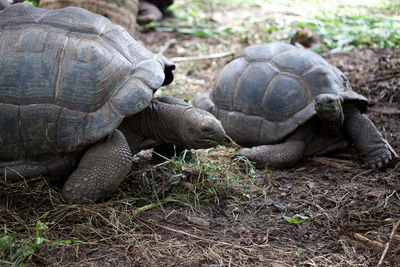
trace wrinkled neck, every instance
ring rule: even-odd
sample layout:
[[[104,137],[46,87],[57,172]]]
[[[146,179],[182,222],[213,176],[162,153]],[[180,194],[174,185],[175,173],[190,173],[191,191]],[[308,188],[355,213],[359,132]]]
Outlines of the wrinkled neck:
[[[322,129],[323,133],[329,136],[336,136],[341,134],[343,130],[344,116],[343,110],[342,108],[338,109],[334,117],[331,113],[329,116],[323,116],[323,114],[318,114],[319,117],[322,125]]]
[[[152,101],[148,107],[141,112],[134,115],[123,120],[124,128],[128,128],[137,135],[146,138],[152,138],[165,143],[169,143],[180,144],[182,139],[181,134],[181,130],[182,116],[184,112],[188,107],[177,105],[173,105],[156,101]]]
[[[341,134],[343,129],[343,120],[336,120],[334,121],[322,121],[322,128],[324,133],[329,136],[336,136]]]

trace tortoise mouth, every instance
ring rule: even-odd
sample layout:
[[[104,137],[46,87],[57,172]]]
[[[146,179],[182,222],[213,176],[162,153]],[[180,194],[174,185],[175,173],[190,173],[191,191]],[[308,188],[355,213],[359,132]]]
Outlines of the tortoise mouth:
[[[181,137],[185,144],[190,146],[192,148],[207,148],[215,146],[223,142],[226,138],[226,134],[224,130],[218,120],[211,114],[203,110],[193,107],[188,107],[184,109],[181,115],[180,122],[181,128],[186,130],[181,132]]]
[[[315,109],[318,116],[322,121],[331,122],[336,122],[340,124],[341,126],[344,115],[342,107],[340,103],[336,102],[331,102],[327,103],[316,103],[315,105]]]
[[[335,95],[329,94],[322,94],[316,97],[315,108],[318,111],[336,111],[341,109],[341,103],[343,102],[342,98]]]
[[[327,99],[323,101],[319,100],[317,100],[315,104],[315,109],[317,112],[318,113],[322,112],[325,113],[336,113],[342,109],[341,107],[341,103],[338,101],[333,100],[335,99]]]
[[[191,148],[196,149],[200,149],[213,147],[224,143],[227,138],[226,134],[223,132],[213,133],[206,136],[203,134],[198,133],[194,136],[192,131],[191,134],[185,138],[185,145],[190,147]]]
[[[197,138],[193,139],[192,142],[194,144],[200,148],[207,148],[215,146],[219,144],[225,144],[229,143],[229,139],[227,137],[225,133],[218,133],[210,136]]]
[[[202,138],[198,139],[205,143],[216,143],[220,144],[218,143],[228,142],[229,139],[228,139],[226,135],[222,135],[224,136],[214,136],[207,138]]]
[[[316,105],[315,107],[317,111],[332,112],[334,112],[338,110],[338,109],[337,105],[327,104],[319,104],[321,103],[317,104]]]

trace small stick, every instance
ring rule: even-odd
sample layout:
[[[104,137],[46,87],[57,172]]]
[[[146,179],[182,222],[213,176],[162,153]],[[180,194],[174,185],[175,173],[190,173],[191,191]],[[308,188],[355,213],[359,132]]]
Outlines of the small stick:
[[[400,114],[400,109],[393,107],[372,107],[368,110],[375,112],[385,114],[393,114],[397,115]]]
[[[134,212],[134,216],[136,216],[140,213],[146,211],[160,206],[169,202],[175,201],[171,199],[165,199],[156,203],[151,203],[147,205],[137,208]]]
[[[373,169],[369,169],[365,171],[364,171],[360,173],[359,173],[351,178],[352,181],[356,178],[363,175],[373,171]]]
[[[390,244],[396,231],[400,225],[400,220],[399,220],[394,227],[389,237],[389,241],[385,244],[385,247],[379,262],[377,266],[379,267],[383,264],[384,258],[385,258],[387,253],[389,249]]]
[[[351,171],[353,168],[346,166],[343,165],[335,162],[324,157],[313,157],[313,161],[314,161],[321,164],[331,167],[338,168],[336,169]]]
[[[200,56],[182,57],[174,57],[170,59],[175,63],[190,61],[196,61],[200,60],[213,59],[230,56],[232,56],[235,54],[232,52],[221,52],[223,53],[218,53],[207,55]]]
[[[165,51],[169,49],[169,48],[172,44],[176,43],[177,40],[173,38],[171,39],[169,39],[160,49],[158,53],[158,54],[163,55]]]
[[[353,236],[356,240],[360,241],[368,245],[374,249],[376,250],[383,251],[384,249],[384,245],[380,242],[368,239],[368,238],[360,234],[356,233],[354,233]]]
[[[161,225],[154,222],[148,221],[139,217],[136,217],[136,218],[145,223],[149,223],[158,227],[166,230],[184,235],[197,239],[211,243],[216,243],[221,245],[233,247],[249,251],[254,251],[250,248],[249,248],[233,244],[221,241],[219,241],[213,240],[198,236],[179,230],[178,230]]]

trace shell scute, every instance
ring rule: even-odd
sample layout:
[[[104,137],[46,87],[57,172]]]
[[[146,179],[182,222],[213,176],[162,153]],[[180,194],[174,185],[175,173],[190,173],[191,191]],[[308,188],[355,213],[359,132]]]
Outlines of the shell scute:
[[[267,87],[276,75],[278,75],[278,71],[277,71],[268,64],[259,62],[255,62],[250,64],[247,69],[243,72],[242,77],[237,83],[235,90],[236,90],[235,94],[233,97],[233,110],[240,111],[246,114],[251,115],[257,115],[261,114],[264,97],[268,89]]]
[[[260,61],[261,62],[266,62],[270,61],[273,57],[282,53],[289,50],[292,50],[294,47],[290,45],[286,44],[274,43],[272,43],[267,46],[265,45],[255,45],[247,47],[240,52],[237,57],[242,57],[246,58],[247,61],[252,62]]]
[[[7,131],[0,132],[0,161],[10,161],[23,158],[25,153],[24,144],[20,141],[19,112],[19,106],[8,104],[0,104],[0,129],[7,129]]]
[[[310,89],[313,96],[317,96],[319,94],[323,93],[336,94],[340,93],[346,89],[343,84],[338,78],[331,70],[332,69],[325,66],[318,66],[309,72],[304,75],[304,80]]]
[[[70,32],[81,32],[87,34],[91,34],[98,35],[104,31],[108,27],[112,25],[108,19],[104,17],[88,11],[86,9],[74,7],[67,7],[62,9],[52,10],[48,12],[43,12],[43,15],[35,23],[40,24],[51,26],[57,28],[63,29]]]
[[[133,76],[139,79],[148,85],[151,89],[155,90],[159,88],[163,84],[165,77],[161,64],[156,60],[151,59],[153,60],[149,60],[145,61],[137,66]]]
[[[229,64],[223,68],[219,75],[215,84],[214,90],[212,91],[211,98],[217,106],[221,109],[232,110],[232,105],[234,97],[235,89],[238,81],[242,73],[248,65],[248,62],[242,58],[238,58],[234,64]]]
[[[305,72],[311,68],[316,64],[321,64],[319,56],[309,53],[309,51],[302,51],[302,53],[299,53],[298,49],[292,49],[284,52],[276,56],[271,60],[271,64],[277,67],[280,71],[290,73],[298,76],[302,76],[304,72]]]
[[[308,95],[301,80],[294,76],[283,73],[280,73],[269,85],[269,89],[262,107],[262,115],[265,119],[278,122],[286,120],[294,114],[307,106],[309,102]]]

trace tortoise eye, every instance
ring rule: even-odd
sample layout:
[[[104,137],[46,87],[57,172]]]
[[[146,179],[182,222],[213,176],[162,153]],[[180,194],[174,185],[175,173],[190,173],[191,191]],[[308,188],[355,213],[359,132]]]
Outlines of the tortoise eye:
[[[205,126],[201,128],[201,131],[204,133],[208,133],[208,134],[213,132],[214,131],[210,128],[211,127]]]

